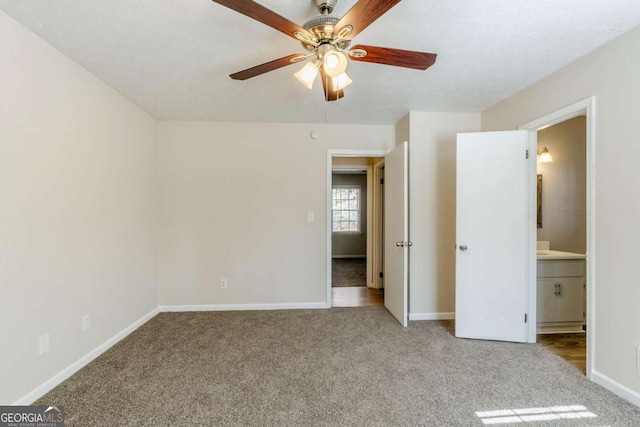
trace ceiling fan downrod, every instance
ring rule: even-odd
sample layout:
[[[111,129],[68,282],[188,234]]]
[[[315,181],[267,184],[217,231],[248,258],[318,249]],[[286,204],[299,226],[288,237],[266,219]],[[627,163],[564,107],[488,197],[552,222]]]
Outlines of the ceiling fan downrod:
[[[314,0],[315,5],[318,10],[322,15],[326,15],[331,14],[334,8],[337,3],[337,0]]]

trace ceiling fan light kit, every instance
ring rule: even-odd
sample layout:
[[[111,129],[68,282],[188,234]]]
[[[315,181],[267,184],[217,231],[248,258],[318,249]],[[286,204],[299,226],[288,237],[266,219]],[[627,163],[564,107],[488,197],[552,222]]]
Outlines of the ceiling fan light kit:
[[[345,55],[338,51],[332,50],[325,53],[323,60],[323,65],[327,74],[332,77],[336,77],[342,74],[346,71],[347,65],[347,59]]]
[[[436,54],[381,47],[358,45],[349,50],[351,39],[402,0],[359,0],[341,19],[330,16],[338,0],[311,0],[321,14],[300,26],[290,21],[252,0],[212,0],[284,33],[301,42],[309,54],[294,54],[253,67],[230,75],[235,80],[245,80],[291,64],[300,62],[310,57],[314,57],[313,61],[307,62],[294,76],[305,86],[311,90],[318,73],[320,74],[326,101],[336,101],[344,96],[343,89],[353,82],[346,72],[349,58],[355,61],[368,62],[414,69],[425,70],[435,63]]]
[[[332,77],[333,81],[333,85],[336,89],[340,90],[343,89],[352,83],[352,81],[346,73],[345,71],[344,73],[343,73],[336,77]]]
[[[319,72],[319,69],[317,60],[315,60],[305,64],[301,70],[293,75],[305,86],[311,90],[315,79]]]

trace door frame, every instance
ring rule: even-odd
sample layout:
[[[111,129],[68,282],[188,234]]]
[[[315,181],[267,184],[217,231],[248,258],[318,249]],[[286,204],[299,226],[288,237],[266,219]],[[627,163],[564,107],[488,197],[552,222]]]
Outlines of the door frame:
[[[326,277],[326,307],[332,308],[332,282],[331,278],[332,264],[332,186],[332,161],[333,157],[384,157],[388,152],[388,150],[373,150],[339,149],[327,149],[327,167],[326,174],[327,178],[326,193]]]
[[[384,178],[384,158],[372,166],[372,185],[375,203],[372,207],[373,214],[371,240],[372,264],[372,272],[373,276],[371,281],[374,288],[379,289],[384,288],[384,278],[380,277],[384,269],[384,188],[382,182]]]
[[[596,96],[591,96],[532,121],[521,125],[518,129],[536,132],[547,127],[557,124],[584,114],[586,115],[586,242],[587,249],[586,258],[586,314],[587,328],[586,375],[588,379],[593,380],[593,369],[595,358],[595,339],[594,328],[595,324],[596,288],[595,263],[596,256],[595,205],[596,187],[595,189],[596,161],[595,151],[596,143]],[[534,337],[535,343],[536,331],[536,322],[531,322],[529,326],[529,335]],[[535,297],[529,308],[529,313],[536,313]],[[536,282],[534,279],[528,293],[536,293]],[[536,262],[535,256],[532,256],[532,263]]]

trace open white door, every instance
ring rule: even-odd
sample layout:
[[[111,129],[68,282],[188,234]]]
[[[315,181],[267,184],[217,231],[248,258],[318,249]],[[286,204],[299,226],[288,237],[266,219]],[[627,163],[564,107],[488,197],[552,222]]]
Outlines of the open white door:
[[[408,142],[403,142],[385,156],[384,199],[384,304],[389,311],[405,328],[408,323],[408,252],[409,248],[408,213]]]
[[[527,328],[530,270],[529,256],[530,248],[530,162],[528,158],[531,145],[530,138],[535,138],[529,131],[510,131],[460,134],[457,139],[456,272],[456,308],[455,337],[521,342],[526,342],[528,337]]]

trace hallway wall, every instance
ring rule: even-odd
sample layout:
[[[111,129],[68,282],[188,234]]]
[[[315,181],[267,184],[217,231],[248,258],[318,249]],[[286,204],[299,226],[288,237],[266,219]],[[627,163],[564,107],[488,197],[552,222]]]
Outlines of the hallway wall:
[[[332,237],[332,257],[366,257],[367,249],[367,177],[366,173],[353,174],[351,173],[334,173],[332,175],[332,185],[358,185],[361,189],[360,211],[361,227],[361,232],[356,234],[342,234],[334,233]]]

